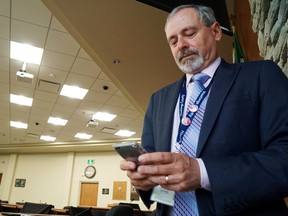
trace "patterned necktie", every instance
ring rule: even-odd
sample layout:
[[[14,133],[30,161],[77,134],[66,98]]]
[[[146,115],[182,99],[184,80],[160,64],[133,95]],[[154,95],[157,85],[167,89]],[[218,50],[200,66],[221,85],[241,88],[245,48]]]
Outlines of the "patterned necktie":
[[[192,78],[192,83],[190,84],[192,89],[192,93],[187,108],[192,112],[196,112],[190,124],[183,137],[182,143],[179,152],[187,155],[191,157],[196,157],[197,146],[198,142],[199,134],[206,105],[207,101],[207,97],[205,97],[199,107],[195,105],[195,101],[198,99],[199,95],[205,88],[203,85],[209,78],[209,76],[203,73],[196,73]],[[176,192],[175,194],[173,214],[175,216],[198,216],[199,214],[196,200],[195,191],[190,191],[188,192]]]

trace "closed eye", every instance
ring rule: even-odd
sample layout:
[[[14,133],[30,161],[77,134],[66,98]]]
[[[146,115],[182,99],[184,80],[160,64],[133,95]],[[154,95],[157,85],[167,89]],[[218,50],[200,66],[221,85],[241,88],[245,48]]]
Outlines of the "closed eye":
[[[176,46],[177,42],[177,38],[175,37],[171,38],[169,41],[169,45],[172,46]]]

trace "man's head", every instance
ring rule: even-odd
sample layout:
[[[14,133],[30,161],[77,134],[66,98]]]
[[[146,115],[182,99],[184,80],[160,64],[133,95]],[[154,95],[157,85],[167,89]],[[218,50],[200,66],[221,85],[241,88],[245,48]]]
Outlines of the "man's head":
[[[165,28],[166,36],[174,58],[180,69],[184,72],[193,74],[201,71],[212,63],[218,56],[217,42],[221,39],[222,33],[221,28],[218,22],[216,22],[215,16],[213,11],[210,7],[195,5],[183,5],[174,9],[167,18]]]

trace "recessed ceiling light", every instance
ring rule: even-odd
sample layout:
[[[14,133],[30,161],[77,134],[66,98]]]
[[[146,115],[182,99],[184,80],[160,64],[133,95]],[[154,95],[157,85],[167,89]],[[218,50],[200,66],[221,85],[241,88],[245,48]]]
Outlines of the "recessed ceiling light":
[[[114,134],[116,135],[125,137],[129,137],[135,134],[137,132],[128,131],[130,130],[119,130],[119,131]]]
[[[18,60],[29,63],[40,64],[43,54],[43,50],[44,49],[40,48],[26,44],[10,41],[10,58]]]
[[[81,139],[89,139],[94,135],[90,135],[85,133],[78,133],[73,137]]]
[[[60,95],[70,97],[70,98],[83,99],[87,93],[88,91],[88,89],[81,88],[76,86],[64,85],[60,93]]]
[[[33,98],[31,98],[19,95],[10,94],[10,102],[13,103],[20,105],[28,106],[32,106],[33,100]]]
[[[20,122],[12,121],[10,121],[10,126],[12,127],[24,129],[27,129],[28,125],[28,124]]]
[[[92,119],[94,120],[107,121],[109,122],[113,120],[116,116],[116,115],[105,112],[97,112],[97,113],[93,115]]]
[[[49,123],[56,125],[58,125],[65,126],[68,121],[69,120],[53,117],[49,117],[48,122]]]
[[[45,135],[41,135],[40,139],[42,140],[49,141],[55,141],[56,139],[56,137],[49,136]]]

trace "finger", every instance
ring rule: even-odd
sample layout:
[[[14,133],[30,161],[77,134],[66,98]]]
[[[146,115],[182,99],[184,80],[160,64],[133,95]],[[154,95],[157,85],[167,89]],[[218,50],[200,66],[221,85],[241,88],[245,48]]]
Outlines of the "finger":
[[[151,176],[147,179],[150,179],[148,180],[158,185],[162,185],[160,186],[165,185],[174,184],[174,181],[171,174],[171,176],[168,175],[164,176],[166,175],[162,175],[160,176]]]
[[[137,169],[137,171],[143,175],[158,176],[164,175],[164,176],[171,173],[172,174],[173,169],[173,165],[171,164],[155,164],[157,165],[151,164],[153,165],[140,165]]]
[[[178,153],[168,153],[162,152],[160,153],[151,153],[144,158],[145,163],[140,163],[142,164],[138,167],[138,171],[143,174],[150,175],[157,175],[155,176],[164,175],[169,175],[177,173],[181,173],[185,172],[186,169],[189,168],[189,157],[186,155]]]
[[[147,179],[143,179],[145,180],[131,180],[131,184],[137,189],[139,190],[143,190],[146,191],[151,189],[157,185],[158,184],[156,184],[152,182]]]
[[[174,158],[173,155],[177,153],[165,152],[155,152],[153,153],[147,153],[139,156],[138,159],[141,165],[142,164],[155,164],[159,163],[162,164],[169,163],[173,162]]]
[[[135,170],[136,170],[137,166],[136,163],[135,163],[131,161],[124,161],[126,160],[120,162],[120,169],[124,171]]]

